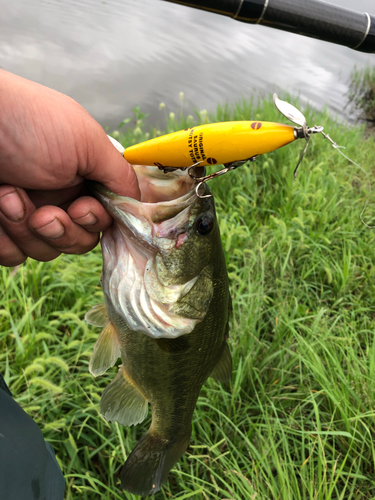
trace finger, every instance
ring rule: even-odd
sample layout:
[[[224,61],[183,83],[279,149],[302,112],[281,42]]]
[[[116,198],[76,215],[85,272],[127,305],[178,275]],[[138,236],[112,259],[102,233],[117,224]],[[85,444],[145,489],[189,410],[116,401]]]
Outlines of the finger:
[[[60,253],[47,243],[39,238],[34,234],[29,226],[28,221],[31,214],[35,211],[35,207],[23,189],[8,185],[2,185],[0,188],[0,223],[8,237],[25,255],[41,261],[48,261],[57,257]]]
[[[101,232],[111,226],[113,220],[98,200],[89,196],[82,196],[73,202],[69,207],[67,211],[72,221],[82,227],[89,232]]]
[[[140,192],[137,178],[133,167],[130,165],[113,145],[102,128],[99,125],[92,130],[87,146],[88,152],[88,161],[85,167],[79,174],[89,179],[98,181],[117,194],[134,198],[140,200]]]
[[[3,228],[0,225],[0,266],[13,267],[23,263],[28,258],[13,242],[5,232]]]
[[[68,207],[75,199],[82,195],[85,189],[83,181],[82,183],[66,188],[55,190],[25,190],[32,203],[38,208],[45,205],[54,205],[59,206],[62,208]]]
[[[30,227],[38,236],[44,240],[57,251],[70,254],[81,254],[89,251],[95,247],[99,240],[99,233],[90,233],[78,224],[74,223],[66,212],[59,208],[54,206],[46,206],[38,209],[30,216],[29,223]]]

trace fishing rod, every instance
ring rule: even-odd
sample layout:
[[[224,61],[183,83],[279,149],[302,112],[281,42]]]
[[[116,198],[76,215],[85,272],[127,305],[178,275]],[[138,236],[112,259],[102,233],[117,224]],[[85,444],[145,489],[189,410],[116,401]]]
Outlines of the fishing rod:
[[[375,53],[375,17],[367,13],[362,13],[318,0],[164,0],[171,2],[212,12],[230,17],[236,20],[252,24],[258,24],[315,38],[337,44],[346,46],[354,50],[370,53]]]

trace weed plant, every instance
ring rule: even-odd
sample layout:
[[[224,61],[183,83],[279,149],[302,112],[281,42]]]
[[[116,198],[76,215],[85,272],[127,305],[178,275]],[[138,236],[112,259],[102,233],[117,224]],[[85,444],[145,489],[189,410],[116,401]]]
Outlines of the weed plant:
[[[375,121],[375,67],[366,66],[365,68],[359,69],[355,67],[350,76],[349,93],[349,100],[361,113],[362,118],[374,125]]]
[[[210,378],[202,389],[194,415],[191,442],[186,454],[174,467],[165,486],[154,496],[155,500],[183,499],[206,500],[245,500],[370,499],[375,497],[375,410],[375,347],[374,340],[375,300],[375,256],[374,233],[360,222],[359,216],[368,194],[365,176],[337,152],[323,136],[314,136],[296,179],[292,175],[303,144],[300,140],[211,182],[226,257],[233,300],[230,346],[233,357],[233,375],[231,384],[219,384]],[[15,269],[0,268],[2,295],[0,299],[0,367],[17,401],[38,424],[54,448],[66,479],[66,500],[137,499],[120,489],[119,473],[126,458],[150,423],[150,417],[137,427],[124,427],[104,421],[97,408],[101,393],[117,373],[116,367],[94,380],[87,368],[99,330],[84,323],[84,314],[93,305],[103,301],[100,285],[101,255],[99,248],[83,256],[63,256],[49,263],[31,261]],[[374,139],[363,139],[363,129],[339,125],[327,114],[304,109],[309,124],[323,125],[337,143],[346,146],[346,154],[364,167],[373,177]],[[285,121],[268,98],[256,106],[246,100],[233,107],[219,106],[215,116],[197,113],[196,120],[254,120]],[[115,134],[126,145],[145,139],[143,116],[136,132],[130,125],[125,135]],[[178,115],[169,117],[168,130],[182,128],[192,122]],[[364,216],[371,223],[372,204]]]

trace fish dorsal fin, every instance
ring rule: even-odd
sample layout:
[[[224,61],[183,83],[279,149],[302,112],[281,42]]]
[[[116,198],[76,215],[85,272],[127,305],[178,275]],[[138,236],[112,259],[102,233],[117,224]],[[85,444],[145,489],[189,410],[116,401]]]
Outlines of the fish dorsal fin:
[[[96,377],[104,373],[109,368],[113,366],[121,355],[120,345],[116,330],[110,321],[107,321],[94,346],[94,350],[89,363],[89,370],[92,375]]]
[[[86,322],[94,326],[100,327],[104,327],[108,321],[108,317],[105,305],[103,302],[102,304],[98,304],[94,306],[86,313],[85,318]]]
[[[220,382],[226,382],[230,381],[232,372],[232,360],[228,345],[226,341],[225,341],[222,353],[220,358],[210,375],[211,377]]]
[[[99,406],[101,415],[108,421],[114,421],[126,426],[135,425],[141,422],[146,418],[148,411],[148,401],[128,375],[122,365],[120,365],[118,373],[115,378],[104,391],[101,398]]]

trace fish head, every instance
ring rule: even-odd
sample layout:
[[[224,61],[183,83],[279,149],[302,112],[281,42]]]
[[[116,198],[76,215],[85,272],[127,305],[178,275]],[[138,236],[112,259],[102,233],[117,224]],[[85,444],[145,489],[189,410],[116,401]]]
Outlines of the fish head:
[[[142,332],[154,338],[174,338],[190,333],[199,322],[203,321],[213,296],[213,281],[216,254],[222,252],[219,228],[217,223],[213,197],[198,197],[195,191],[195,184],[186,171],[176,171],[165,173],[153,167],[135,167],[142,193],[141,201],[116,195],[100,184],[94,183],[92,187],[93,192],[114,219],[113,226],[104,232],[101,240],[103,256],[102,286],[107,304],[125,320],[131,330]],[[209,188],[204,184],[204,194],[210,194]]]

